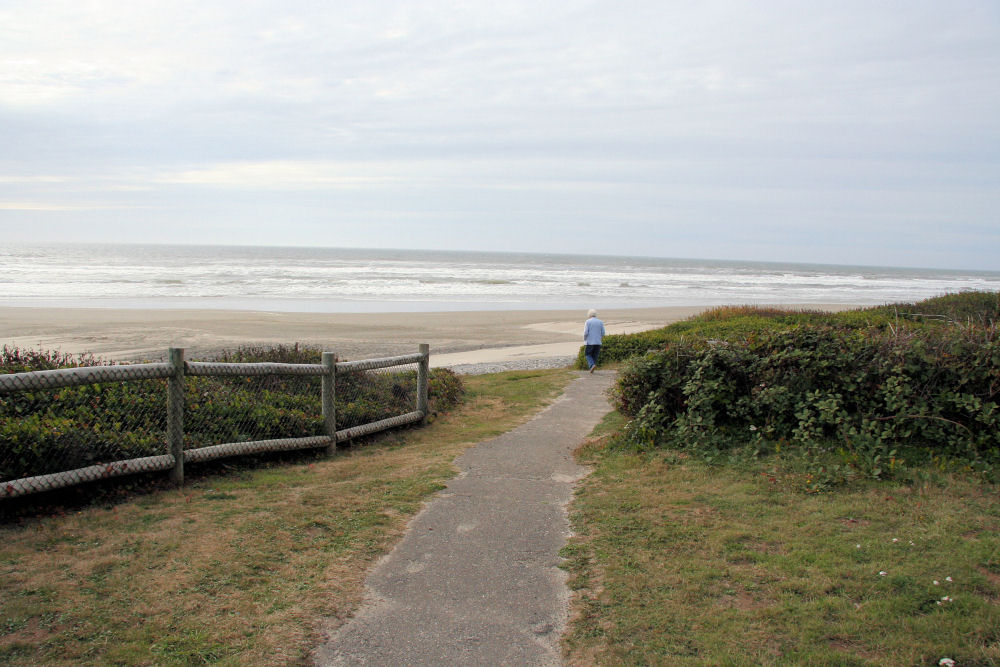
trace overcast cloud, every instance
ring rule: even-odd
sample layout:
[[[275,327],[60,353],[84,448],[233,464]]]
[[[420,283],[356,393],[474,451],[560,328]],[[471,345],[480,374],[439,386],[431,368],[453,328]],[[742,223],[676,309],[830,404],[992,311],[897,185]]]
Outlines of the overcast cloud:
[[[5,239],[394,247],[568,252],[990,269],[1000,271],[1000,2],[986,1],[812,1],[390,2],[0,0],[0,231]]]

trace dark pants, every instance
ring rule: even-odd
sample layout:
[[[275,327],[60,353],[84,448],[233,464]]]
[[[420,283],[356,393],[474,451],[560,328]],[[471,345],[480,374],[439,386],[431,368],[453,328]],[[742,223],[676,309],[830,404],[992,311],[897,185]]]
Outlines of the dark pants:
[[[599,358],[601,349],[601,345],[585,345],[585,356],[588,363],[589,367],[593,367],[597,365]]]

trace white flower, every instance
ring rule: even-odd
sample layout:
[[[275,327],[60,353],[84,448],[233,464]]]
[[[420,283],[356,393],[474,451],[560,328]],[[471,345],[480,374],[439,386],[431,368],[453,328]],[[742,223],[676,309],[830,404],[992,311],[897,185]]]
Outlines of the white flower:
[[[861,548],[861,544],[857,544],[856,547],[856,548],[860,549]]]
[[[941,659],[937,665],[944,667],[954,667],[956,663],[951,659],[946,657]]]
[[[879,576],[886,576],[887,574],[887,572],[885,571],[879,571]]]
[[[892,542],[895,543],[899,541],[899,539],[897,538],[893,538]]]
[[[939,585],[939,581],[937,580],[933,580],[932,584],[936,586]]]
[[[945,578],[945,581],[950,582],[954,581],[953,580],[952,577],[949,576]]]
[[[751,425],[749,428],[750,431],[756,431],[757,429],[758,428],[754,425]]]

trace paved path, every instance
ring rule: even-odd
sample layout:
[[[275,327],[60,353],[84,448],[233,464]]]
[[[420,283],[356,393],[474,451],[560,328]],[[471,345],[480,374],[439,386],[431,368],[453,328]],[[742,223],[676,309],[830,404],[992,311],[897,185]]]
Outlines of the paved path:
[[[610,408],[603,394],[615,376],[610,372],[599,372],[573,380],[561,398],[526,424],[491,441],[481,443],[456,460],[461,473],[414,518],[400,544],[379,564],[367,580],[369,602],[316,653],[317,665],[559,665],[560,659],[559,637],[566,623],[568,594],[558,554],[570,532],[566,509],[574,484],[586,471],[573,460],[572,453]]]

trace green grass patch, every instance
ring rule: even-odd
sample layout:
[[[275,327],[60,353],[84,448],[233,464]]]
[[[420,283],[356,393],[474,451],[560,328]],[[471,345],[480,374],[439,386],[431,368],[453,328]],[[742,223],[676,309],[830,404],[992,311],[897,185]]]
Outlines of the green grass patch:
[[[937,297],[914,303],[899,303],[834,312],[810,310],[791,310],[765,306],[725,306],[709,309],[699,315],[663,328],[631,334],[609,335],[604,338],[601,354],[602,363],[621,361],[675,344],[698,340],[729,342],[744,340],[749,337],[783,331],[798,327],[828,327],[846,331],[895,332],[902,327],[911,330],[937,329],[943,326],[990,327],[1000,322],[1000,292],[966,291]],[[581,370],[587,367],[581,346],[575,366]]]
[[[573,506],[574,538],[564,552],[574,594],[571,625],[563,641],[569,664],[632,665],[935,665],[946,656],[963,665],[1000,665],[1000,503],[996,487],[955,475],[930,470],[924,484],[864,483],[822,494],[804,493],[802,475],[772,459],[744,465],[712,465],[679,451],[631,451],[605,446],[606,438],[584,446],[579,455],[596,469],[579,487]]]
[[[467,377],[465,402],[453,412],[440,415],[427,426],[386,435],[329,457],[257,469],[237,469],[221,477],[205,477],[178,490],[162,491],[101,507],[83,507],[68,515],[29,519],[0,527],[0,595],[3,611],[0,629],[0,662],[11,665],[202,664],[237,665],[285,665],[306,663],[310,650],[361,604],[365,572],[399,539],[408,519],[456,473],[451,461],[468,446],[513,428],[556,397],[573,376],[564,370]]]

